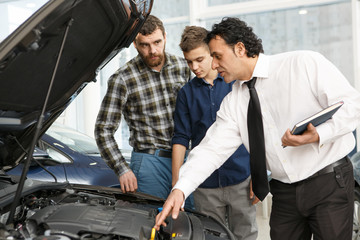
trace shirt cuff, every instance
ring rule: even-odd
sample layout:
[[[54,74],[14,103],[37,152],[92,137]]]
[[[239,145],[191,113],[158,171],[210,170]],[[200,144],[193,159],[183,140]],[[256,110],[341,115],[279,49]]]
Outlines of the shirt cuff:
[[[114,170],[115,172],[119,177],[128,172],[131,171],[131,170],[124,157],[123,157],[118,161],[120,162],[116,165]]]
[[[330,126],[328,124],[324,123],[316,127],[316,130],[319,136],[318,148],[317,149],[319,152],[321,148],[322,148],[324,144],[326,144],[329,139],[331,139],[332,134],[332,130]]]
[[[118,171],[117,174],[119,177],[123,175],[131,170],[130,168],[124,168],[126,169],[122,169],[122,171]]]
[[[179,179],[179,180],[175,185],[172,190],[177,189],[181,190],[183,192],[184,196],[184,203],[186,198],[196,189],[192,187],[192,184],[194,184],[190,181],[186,179]]]

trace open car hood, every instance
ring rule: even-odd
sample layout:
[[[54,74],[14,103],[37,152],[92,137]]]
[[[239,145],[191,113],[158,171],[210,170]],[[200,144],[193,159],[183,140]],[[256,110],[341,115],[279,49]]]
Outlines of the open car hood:
[[[41,136],[77,95],[89,82],[94,81],[98,70],[122,49],[130,45],[151,10],[153,0],[140,1],[130,0],[52,0],[43,6],[15,31],[0,44],[0,168],[5,170],[15,166],[25,155],[24,149],[28,149],[34,135],[39,117],[42,111],[52,78],[53,83],[45,109],[42,127],[39,132]]]

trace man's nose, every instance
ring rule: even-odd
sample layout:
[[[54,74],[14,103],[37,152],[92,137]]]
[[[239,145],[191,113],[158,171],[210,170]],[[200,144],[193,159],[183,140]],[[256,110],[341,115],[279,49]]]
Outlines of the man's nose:
[[[150,53],[154,54],[155,52],[156,54],[157,50],[156,46],[152,45],[150,45]]]
[[[219,66],[216,60],[213,59],[212,62],[211,66],[213,70],[216,70],[218,67]]]

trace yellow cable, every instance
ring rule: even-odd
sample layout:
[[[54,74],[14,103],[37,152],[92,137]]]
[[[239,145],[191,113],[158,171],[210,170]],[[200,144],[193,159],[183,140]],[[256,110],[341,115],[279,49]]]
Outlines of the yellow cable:
[[[154,228],[152,228],[151,235],[151,236],[150,240],[154,240],[155,238],[156,229]]]

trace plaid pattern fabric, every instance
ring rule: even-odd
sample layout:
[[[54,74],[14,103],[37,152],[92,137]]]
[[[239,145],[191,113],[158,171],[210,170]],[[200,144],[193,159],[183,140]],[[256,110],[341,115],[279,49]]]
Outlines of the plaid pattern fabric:
[[[160,72],[155,71],[151,69],[144,63],[139,55],[131,60],[114,74],[110,78],[108,82],[108,89],[103,101],[96,121],[95,130],[95,137],[100,151],[103,158],[116,174],[121,175],[129,170],[129,166],[126,163],[122,155],[114,138],[114,134],[120,123],[122,113],[130,129],[130,137],[129,142],[132,147],[139,150],[148,149],[171,149],[171,141],[174,126],[173,121],[173,114],[175,107],[177,93],[184,84],[191,79],[191,72],[187,65],[186,61],[182,58],[166,53],[166,58],[164,66]]]

